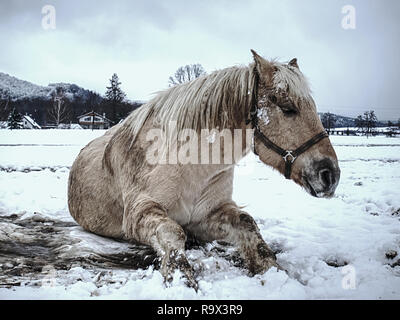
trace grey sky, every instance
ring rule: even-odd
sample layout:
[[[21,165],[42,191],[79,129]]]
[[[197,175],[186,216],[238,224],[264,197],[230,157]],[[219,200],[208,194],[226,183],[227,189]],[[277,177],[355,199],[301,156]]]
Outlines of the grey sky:
[[[0,5],[0,70],[22,79],[44,85],[53,82],[71,82],[103,94],[109,78],[115,71],[119,76],[124,90],[130,99],[147,100],[154,92],[168,87],[168,78],[181,65],[200,62],[208,72],[233,65],[251,63],[250,47],[267,58],[276,58],[285,61],[297,56],[300,67],[310,81],[319,111],[329,111],[344,115],[355,116],[368,109],[375,109],[379,119],[390,119],[397,120],[400,116],[400,104],[397,98],[400,81],[400,22],[400,0],[325,0],[297,0],[221,1],[216,0],[188,1],[161,0],[139,1],[116,1],[91,0],[79,1],[1,0]],[[56,7],[56,30],[46,30],[42,28],[42,7],[48,3]],[[341,22],[344,15],[341,11],[344,5],[353,5],[356,10],[356,30],[346,30],[342,28]]]

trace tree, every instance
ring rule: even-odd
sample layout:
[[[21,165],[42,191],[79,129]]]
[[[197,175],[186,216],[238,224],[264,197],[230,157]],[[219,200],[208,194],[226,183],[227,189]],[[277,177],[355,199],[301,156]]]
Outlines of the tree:
[[[378,121],[377,116],[376,116],[374,111],[372,110],[370,111],[368,111],[364,112],[365,124],[366,122],[367,135],[370,134],[372,134],[374,129],[376,126]]]
[[[11,112],[10,107],[10,98],[8,97],[5,99],[0,101],[0,121],[5,121],[7,120],[10,113]]]
[[[121,83],[116,73],[115,72],[110,80],[110,86],[105,88],[107,88],[105,95],[106,99],[113,102],[118,103],[119,103],[123,102],[126,96],[126,95],[122,90],[120,87]]]
[[[121,83],[116,73],[115,72],[110,80],[110,86],[106,87],[105,100],[105,107],[108,118],[115,123],[119,122],[123,118],[127,115],[124,101],[126,96],[120,87]]]
[[[173,77],[169,77],[169,86],[173,86],[187,82],[195,79],[206,73],[202,65],[200,64],[192,64],[190,65],[186,65],[179,68],[178,68]]]
[[[8,128],[11,129],[18,129],[22,128],[22,123],[21,125],[22,119],[22,117],[20,113],[14,108],[13,109],[9,115],[8,120]]]
[[[65,95],[65,90],[61,87],[56,87],[56,89],[52,94],[53,99],[53,103],[48,112],[50,120],[54,122],[56,126],[57,126],[68,118],[69,112],[69,110],[67,106],[68,104],[68,100]]]
[[[364,115],[359,115],[356,119],[356,126],[361,129],[362,132],[368,136],[368,135],[373,133],[373,129],[376,127],[378,120],[373,110],[369,110],[371,111],[366,111],[362,114]]]
[[[356,119],[355,120],[355,126],[363,132],[364,132],[365,124],[365,122],[362,115],[358,115]]]
[[[321,121],[325,129],[327,129],[328,133],[333,127],[334,129],[337,118],[335,115],[329,112],[327,113],[323,113],[321,117]]]

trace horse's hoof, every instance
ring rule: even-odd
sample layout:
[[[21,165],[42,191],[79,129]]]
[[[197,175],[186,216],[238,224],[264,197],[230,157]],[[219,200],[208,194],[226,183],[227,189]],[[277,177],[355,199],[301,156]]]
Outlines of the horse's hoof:
[[[249,264],[248,268],[249,274],[250,276],[254,276],[258,274],[262,274],[266,272],[270,269],[274,267],[279,271],[280,270],[284,270],[276,261],[275,259],[265,259],[261,261],[257,263],[256,264],[253,260],[253,263]]]
[[[162,265],[162,272],[164,276],[165,284],[168,285],[172,283],[175,270],[179,270],[182,274],[184,279],[185,279],[185,283],[188,287],[193,288],[197,293],[198,289],[198,284],[194,277],[194,273],[192,268],[183,252],[182,254],[176,250],[172,250],[164,257]]]
[[[198,291],[198,283],[194,278],[192,275],[189,275],[185,273],[181,276],[184,278],[184,282],[187,287],[192,288],[196,291],[196,294]],[[171,274],[165,277],[164,278],[164,282],[166,286],[166,287],[170,287],[173,281],[173,275]]]
[[[198,286],[198,282],[192,277],[188,278],[190,277],[185,276],[186,280],[185,283],[187,287],[192,288],[194,289],[197,294],[199,288]]]

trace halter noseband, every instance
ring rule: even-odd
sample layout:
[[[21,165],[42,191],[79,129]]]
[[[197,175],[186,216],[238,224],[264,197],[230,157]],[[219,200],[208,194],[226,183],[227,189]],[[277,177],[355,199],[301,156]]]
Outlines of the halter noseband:
[[[328,133],[324,130],[307,141],[295,150],[285,150],[280,147],[267,138],[260,129],[258,123],[258,119],[257,115],[258,111],[258,74],[256,73],[255,77],[255,81],[253,93],[252,97],[253,103],[250,112],[250,118],[247,122],[247,124],[251,122],[254,130],[254,140],[257,138],[263,142],[264,146],[272,150],[281,156],[285,162],[285,172],[284,174],[286,179],[290,179],[291,176],[292,166],[297,157],[326,137],[328,137]],[[254,142],[253,152],[257,155],[256,147]]]

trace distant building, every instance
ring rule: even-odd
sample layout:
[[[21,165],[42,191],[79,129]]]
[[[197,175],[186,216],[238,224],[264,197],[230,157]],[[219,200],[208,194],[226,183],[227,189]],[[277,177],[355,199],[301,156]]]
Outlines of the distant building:
[[[87,129],[107,129],[111,127],[112,121],[106,118],[104,113],[101,115],[93,111],[92,111],[78,117],[79,124],[82,128]]]
[[[25,115],[23,116],[22,117],[22,123],[21,121],[22,128],[27,129],[41,129],[41,125],[40,127],[30,116],[26,115]]]

